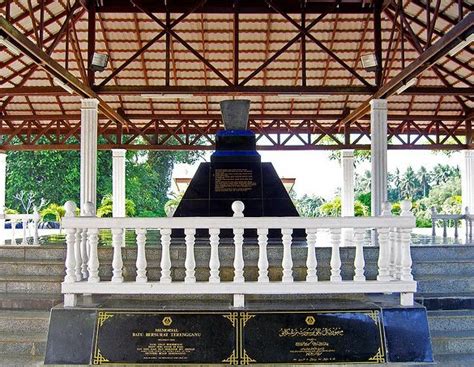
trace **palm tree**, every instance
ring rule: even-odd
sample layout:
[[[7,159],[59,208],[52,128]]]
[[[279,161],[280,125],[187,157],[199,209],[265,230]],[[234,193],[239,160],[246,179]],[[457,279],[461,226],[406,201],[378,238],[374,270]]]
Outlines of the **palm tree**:
[[[429,186],[430,176],[428,172],[424,166],[423,166],[418,170],[417,175],[419,180],[421,184],[422,192],[423,197],[426,197],[428,193],[429,189]]]
[[[412,198],[414,193],[416,189],[419,185],[417,178],[413,169],[410,165],[406,171],[401,181],[401,193],[403,197],[408,198]]]
[[[401,176],[399,168],[396,168],[393,177],[393,183],[395,187],[397,195],[397,201],[400,201],[401,197]]]

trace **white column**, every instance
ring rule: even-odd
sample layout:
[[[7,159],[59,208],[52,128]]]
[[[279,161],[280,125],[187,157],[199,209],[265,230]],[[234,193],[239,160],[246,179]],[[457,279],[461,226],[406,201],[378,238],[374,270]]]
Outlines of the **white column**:
[[[472,149],[463,151],[464,159],[463,166],[461,170],[462,182],[462,212],[464,213],[465,208],[468,207],[469,213],[474,214],[474,149]]]
[[[382,99],[375,99],[370,102],[371,108],[370,120],[371,126],[371,162],[372,166],[371,177],[371,212],[372,216],[380,215],[382,210],[382,203],[387,201],[387,101]]]
[[[354,150],[350,150],[342,150],[342,155],[341,159],[342,167],[342,180],[341,203],[341,216],[354,216]],[[352,237],[353,233],[352,229],[347,228],[342,231],[343,244],[348,245],[352,244]]]
[[[81,102],[81,174],[80,187],[80,201],[81,215],[84,215],[84,204],[90,201],[93,205],[95,215],[96,205],[97,167],[97,140],[98,118],[98,100],[94,99],[82,99]]]
[[[112,178],[113,212],[113,217],[126,217],[125,202],[126,195],[125,190],[125,182],[126,172],[125,159],[126,149],[112,149]]]
[[[6,187],[6,153],[2,151],[0,153],[0,245],[4,245],[6,236],[5,235],[5,220],[3,217],[5,213],[5,209]]]

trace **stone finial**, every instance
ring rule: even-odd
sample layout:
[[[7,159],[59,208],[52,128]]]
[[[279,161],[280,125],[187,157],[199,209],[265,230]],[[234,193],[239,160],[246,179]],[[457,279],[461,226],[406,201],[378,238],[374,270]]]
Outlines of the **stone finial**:
[[[432,206],[431,209],[431,213],[432,215],[436,215],[437,213],[435,206]]]
[[[68,201],[64,204],[65,212],[66,210],[65,217],[74,217],[75,215],[75,211],[77,207],[75,203],[72,201]]]
[[[390,202],[387,201],[382,203],[382,210],[381,215],[384,216],[391,216],[392,214],[392,206]]]
[[[84,204],[84,216],[95,216],[95,210],[94,206],[92,202],[87,202],[85,203]]]
[[[232,203],[232,207],[233,213],[234,211],[233,217],[244,217],[243,210],[244,212],[245,207],[244,203],[241,201],[235,201]]]
[[[248,121],[249,115],[250,104],[250,100],[225,100],[220,102],[221,113],[225,129],[228,130],[247,130]]]
[[[413,216],[412,211],[411,213],[412,205],[412,204],[410,200],[402,200],[400,203],[401,211],[400,216]]]
[[[465,208],[465,215],[469,215],[470,213],[469,207],[467,205]]]

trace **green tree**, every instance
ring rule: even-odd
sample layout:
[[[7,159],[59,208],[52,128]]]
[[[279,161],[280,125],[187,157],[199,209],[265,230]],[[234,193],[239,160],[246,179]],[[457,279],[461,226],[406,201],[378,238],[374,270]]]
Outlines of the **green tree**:
[[[419,183],[415,173],[412,167],[410,166],[409,166],[402,177],[400,190],[401,192],[401,196],[407,198],[413,198],[415,195],[417,187],[419,187]]]
[[[102,199],[100,205],[97,210],[97,217],[112,217],[113,209],[113,200],[111,194],[106,194]],[[135,203],[129,199],[125,199],[125,208],[126,216],[130,217],[135,216],[136,210]]]
[[[304,217],[316,217],[320,215],[319,207],[325,202],[324,198],[314,195],[304,195],[300,198],[294,200],[294,203],[300,215]]]

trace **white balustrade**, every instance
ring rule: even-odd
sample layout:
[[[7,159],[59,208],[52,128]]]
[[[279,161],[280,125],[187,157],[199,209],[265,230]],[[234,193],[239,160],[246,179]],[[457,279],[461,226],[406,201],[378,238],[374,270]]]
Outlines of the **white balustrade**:
[[[40,219],[40,215],[36,207],[35,207],[32,214],[6,214],[1,216],[6,222],[10,222],[11,228],[10,245],[18,245],[25,246],[29,245],[29,238],[31,238],[30,242],[32,245],[39,246],[38,224]],[[18,223],[22,223],[21,237],[19,238],[20,242],[18,244],[17,233],[17,229],[16,227]]]
[[[401,205],[401,216],[391,216],[388,204],[384,204],[385,215],[376,217],[337,217],[314,218],[284,217],[244,217],[244,204],[236,201],[232,206],[234,217],[168,218],[97,218],[92,214],[81,217],[74,217],[75,204],[66,203],[66,213],[62,225],[66,232],[67,251],[66,262],[66,274],[62,287],[66,306],[75,306],[77,294],[228,294],[234,296],[234,306],[243,306],[245,295],[254,294],[296,294],[399,293],[402,305],[413,305],[413,297],[416,287],[411,268],[410,235],[416,221],[410,211],[411,203],[405,200]],[[137,246],[136,277],[133,281],[124,281],[122,272],[123,264],[121,245],[125,228],[135,229]],[[113,274],[111,281],[99,279],[98,238],[99,230],[111,230],[114,250],[112,262]],[[209,233],[209,246],[208,259],[209,277],[203,281],[196,281],[195,236],[198,229],[207,229]],[[156,230],[160,232],[161,260],[161,275],[158,281],[147,278],[147,232]],[[341,255],[340,250],[341,230],[346,228],[352,230],[355,252],[352,279],[343,279],[341,275]],[[250,241],[258,241],[258,278],[252,281],[244,276],[250,267],[244,263],[244,230],[256,230],[258,237]],[[171,246],[175,246],[172,237],[173,230],[184,230],[186,252],[184,261],[185,277],[178,280],[171,271]],[[379,249],[377,278],[366,279],[364,246],[365,234],[374,231],[378,234]],[[307,248],[306,277],[302,279],[293,267],[292,251],[299,251],[294,245],[293,233],[296,228],[305,228]],[[268,235],[270,229],[282,233],[281,245],[271,249],[279,252],[283,270],[281,280],[274,280],[269,278]],[[233,280],[220,274],[221,261],[219,257],[225,250],[234,257],[225,256],[225,261],[231,261],[234,272]],[[321,248],[316,246],[317,239],[322,240],[324,231],[329,231],[329,242],[322,245],[330,246],[331,258],[325,261],[318,255]],[[220,234],[224,231],[232,231],[233,248],[223,245]],[[318,271],[321,266],[330,267],[329,279],[322,277]],[[270,266],[279,266],[275,263]]]

